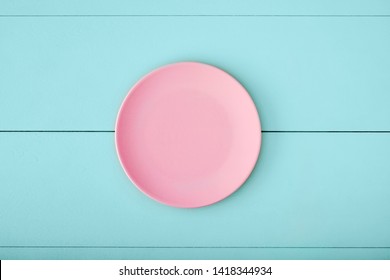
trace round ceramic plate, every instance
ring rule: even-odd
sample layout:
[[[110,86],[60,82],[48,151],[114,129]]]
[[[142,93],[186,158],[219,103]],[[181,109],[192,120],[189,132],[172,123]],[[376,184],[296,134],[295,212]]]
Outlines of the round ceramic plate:
[[[214,66],[193,62],[182,62],[161,67],[142,78],[130,91],[124,101],[118,114],[115,133],[117,151],[124,170],[133,183],[143,192],[159,202],[172,206],[190,208],[206,206],[224,199],[240,187],[248,177],[255,165],[259,154],[261,141],[261,129],[257,110],[251,98],[242,85],[230,75]]]

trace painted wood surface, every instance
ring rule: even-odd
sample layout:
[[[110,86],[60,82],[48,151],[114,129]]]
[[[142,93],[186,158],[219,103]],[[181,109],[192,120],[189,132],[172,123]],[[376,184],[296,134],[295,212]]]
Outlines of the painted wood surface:
[[[213,206],[197,209],[178,209],[162,205],[148,198],[135,188],[122,171],[115,154],[113,133],[1,133],[0,138],[0,156],[5,163],[0,171],[0,178],[6,178],[0,189],[0,212],[2,227],[0,234],[1,246],[122,246],[139,247],[315,247],[390,247],[390,195],[388,167],[390,163],[389,134],[321,134],[315,133],[295,134],[265,133],[260,160],[253,174],[242,188],[226,200]],[[136,257],[140,249],[133,251],[125,249],[129,257]],[[1,248],[5,253],[1,257],[7,256],[8,248]],[[216,257],[222,253],[211,253]]]
[[[0,130],[113,130],[118,109],[126,93],[138,79],[156,67],[177,61],[199,61],[213,64],[231,73],[248,89],[258,107],[264,130],[390,130],[390,82],[388,71],[390,64],[390,18],[237,18],[233,17],[193,18],[189,17],[137,18],[0,18],[0,62],[0,90],[2,101],[0,105]]]
[[[23,0],[2,0],[0,4],[0,15],[388,15],[390,12],[390,3],[385,0],[359,0],[361,1],[347,0],[340,1],[334,0],[329,1],[317,0],[297,0],[293,1],[279,0],[215,0],[211,1],[207,0],[168,0],[164,1],[156,0],[101,0],[97,1],[89,0],[83,1],[71,0],[67,1],[55,0],[40,0],[39,5],[33,1]]]
[[[305,260],[316,259],[346,259],[350,260],[369,259],[379,260],[390,259],[390,252],[388,248],[219,248],[134,248],[53,248],[28,248],[24,247],[18,248],[0,248],[0,255],[12,259],[93,259],[112,260],[131,259],[137,260],[162,259],[214,259],[219,260],[244,259],[263,259],[267,260],[272,259],[290,260],[299,259]]]
[[[253,1],[153,1],[40,1],[39,5],[32,2],[2,0],[0,7],[0,259],[232,259],[390,259],[390,62],[390,1]],[[260,159],[251,177],[235,194],[218,204],[200,209],[175,209],[154,202],[135,188],[122,171],[115,151],[113,130],[118,109],[127,92],[138,79],[156,67],[182,60],[210,63],[230,72],[248,89],[259,111],[264,132]]]

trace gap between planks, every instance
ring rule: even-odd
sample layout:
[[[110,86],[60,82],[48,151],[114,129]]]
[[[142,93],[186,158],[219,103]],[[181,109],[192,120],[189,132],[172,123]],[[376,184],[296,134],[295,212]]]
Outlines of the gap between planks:
[[[59,249],[65,248],[76,249],[87,249],[91,248],[106,249],[390,249],[390,247],[384,246],[84,246],[80,245],[58,246],[55,245],[51,246],[40,245],[32,246],[28,246],[6,245],[4,246],[0,246],[0,248],[19,249],[48,249],[52,248]]]
[[[125,14],[87,14],[76,14],[72,15],[62,14],[53,15],[49,14],[33,15],[13,14],[15,15],[0,15],[0,17],[6,18],[19,17],[39,17],[43,18],[64,17],[293,17],[297,18],[304,17],[317,18],[315,17],[321,18],[325,17],[330,18],[385,18],[390,17],[390,15],[384,14],[369,15],[359,14],[352,15],[344,14],[337,15],[323,14],[285,14],[174,14],[170,15],[158,14],[143,14],[139,15]]]
[[[390,133],[390,130],[263,130],[262,133],[356,133],[354,134],[361,133]],[[0,133],[115,133],[115,130],[0,130]]]

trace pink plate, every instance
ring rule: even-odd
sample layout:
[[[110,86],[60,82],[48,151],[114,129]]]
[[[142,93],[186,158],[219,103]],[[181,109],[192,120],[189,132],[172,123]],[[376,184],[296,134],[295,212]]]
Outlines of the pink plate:
[[[213,66],[192,62],[184,62],[164,66],[150,73],[139,81],[130,91],[124,101],[118,114],[115,134],[117,151],[122,165],[127,175],[138,188],[153,199],[171,206],[190,208],[206,206],[224,199],[240,187],[248,177],[255,165],[259,154],[261,141],[261,129],[257,110],[251,98],[242,85],[227,73]]]

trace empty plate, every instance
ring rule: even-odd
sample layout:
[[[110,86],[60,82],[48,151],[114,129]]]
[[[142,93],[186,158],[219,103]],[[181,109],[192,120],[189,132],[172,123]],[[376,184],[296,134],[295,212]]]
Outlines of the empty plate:
[[[139,189],[150,197],[162,203],[172,206],[190,208],[206,206],[224,199],[240,187],[248,177],[255,165],[259,154],[261,141],[261,130],[259,118],[256,108],[250,96],[241,84],[227,73],[211,65],[193,62],[183,62],[165,66],[153,71],[141,79],[130,91],[124,101],[118,114],[115,133],[117,151],[122,165],[129,178]]]

